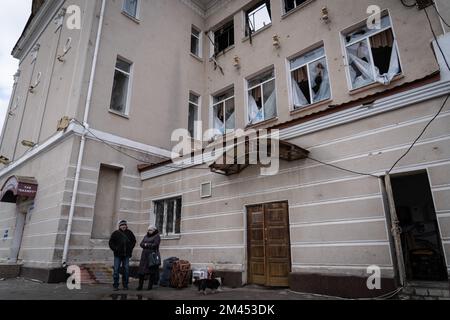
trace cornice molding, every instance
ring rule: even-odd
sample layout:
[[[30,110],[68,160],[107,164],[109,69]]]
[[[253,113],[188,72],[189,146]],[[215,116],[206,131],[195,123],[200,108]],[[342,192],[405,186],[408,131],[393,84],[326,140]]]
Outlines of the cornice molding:
[[[207,6],[201,5],[198,1],[194,0],[179,0],[193,10],[195,12],[201,16],[206,19],[207,18],[211,15],[215,13],[233,1],[234,0],[212,0]]]
[[[197,3],[192,0],[179,0],[186,5],[196,13],[203,17],[204,18],[206,18],[206,12],[205,8],[203,8]]]
[[[337,126],[342,125],[389,112],[432,99],[441,97],[450,93],[450,81],[441,81],[403,92],[377,101],[369,107],[361,105],[341,112],[334,113],[330,115],[304,123],[280,130],[280,139],[287,140],[293,139]],[[146,180],[194,167],[199,165],[189,165],[181,169],[168,166],[158,167],[141,173],[141,179]]]
[[[35,45],[37,40],[44,31],[49,24],[52,23],[54,18],[58,13],[61,8],[65,2],[65,0],[54,0],[50,1],[45,1],[44,3],[36,15],[32,20],[17,43],[12,52],[13,57],[21,61],[29,52]]]

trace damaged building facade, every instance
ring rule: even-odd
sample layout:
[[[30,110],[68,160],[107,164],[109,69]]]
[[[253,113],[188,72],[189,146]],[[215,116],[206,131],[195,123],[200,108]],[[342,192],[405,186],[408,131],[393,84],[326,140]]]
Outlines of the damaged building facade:
[[[220,0],[118,1],[56,0],[34,2],[33,13],[12,54],[20,61],[1,141],[0,197],[0,270],[12,270],[15,265],[22,275],[53,282],[63,278],[66,265],[111,265],[112,257],[107,241],[118,220],[123,218],[140,239],[150,223],[158,226],[163,236],[161,251],[164,258],[175,256],[190,261],[195,269],[213,264],[227,286],[250,284],[289,287],[298,291],[353,297],[381,295],[417,279],[447,283],[450,270],[450,105],[443,102],[450,93],[450,72],[445,62],[450,60],[450,39],[440,15],[450,21],[450,9],[446,1],[436,1],[436,7],[405,7],[400,0],[303,0]],[[237,129],[279,129],[281,146],[290,146],[304,156],[280,160],[280,170],[276,175],[262,176],[258,164],[223,174],[212,171],[209,162],[180,168],[171,164],[172,132],[183,127],[191,133],[196,151],[207,145],[201,139],[205,130],[213,128],[220,134],[232,136]],[[369,266],[381,268],[382,290],[369,290],[366,284]],[[439,114],[407,155],[399,161],[435,114]],[[137,263],[141,252],[135,249],[132,265]],[[438,47],[432,29],[440,40]]]

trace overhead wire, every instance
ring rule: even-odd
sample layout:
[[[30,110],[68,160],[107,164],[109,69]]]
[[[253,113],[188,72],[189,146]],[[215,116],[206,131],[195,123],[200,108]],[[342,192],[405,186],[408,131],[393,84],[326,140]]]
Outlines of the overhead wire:
[[[448,27],[450,28],[450,24],[446,22],[446,21],[442,16],[439,11],[435,3],[436,2],[433,2],[433,6],[436,12],[440,18],[443,23]]]

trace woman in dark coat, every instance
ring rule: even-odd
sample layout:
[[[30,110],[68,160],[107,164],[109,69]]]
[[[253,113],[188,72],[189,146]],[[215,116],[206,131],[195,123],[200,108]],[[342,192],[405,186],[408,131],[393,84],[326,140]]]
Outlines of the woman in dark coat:
[[[143,250],[142,252],[138,274],[139,274],[139,285],[138,290],[142,290],[143,288],[145,277],[149,274],[149,279],[148,290],[152,290],[154,282],[156,284],[156,278],[159,273],[159,266],[149,267],[150,254],[153,252],[157,252],[159,255],[159,248],[161,239],[158,231],[155,227],[151,226],[148,230],[147,234],[142,241],[140,245]]]

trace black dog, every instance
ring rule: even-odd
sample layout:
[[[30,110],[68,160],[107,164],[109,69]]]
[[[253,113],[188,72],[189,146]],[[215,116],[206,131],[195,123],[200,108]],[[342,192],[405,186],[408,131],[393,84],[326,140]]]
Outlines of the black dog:
[[[203,294],[207,295],[206,294],[206,289],[211,289],[215,294],[216,290],[218,290],[220,286],[220,282],[216,279],[202,279],[198,280],[195,280],[194,285],[198,287],[198,291],[200,292],[203,291]]]

